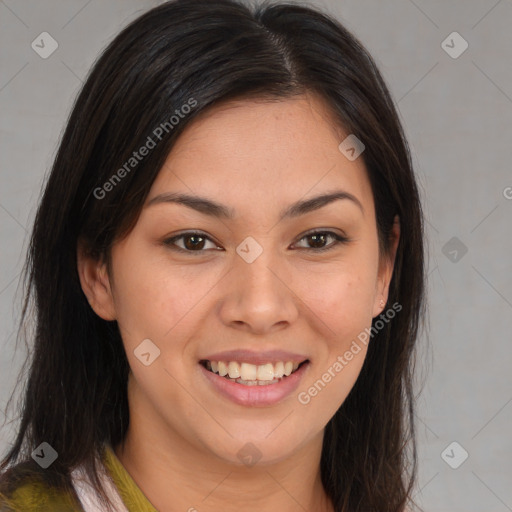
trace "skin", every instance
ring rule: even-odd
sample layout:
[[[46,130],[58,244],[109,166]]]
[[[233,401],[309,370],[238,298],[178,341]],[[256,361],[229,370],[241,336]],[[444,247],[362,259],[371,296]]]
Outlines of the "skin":
[[[150,190],[147,202],[160,193],[179,192],[204,196],[235,210],[234,220],[214,218],[182,205],[167,203],[145,206],[132,233],[112,247],[112,272],[109,276],[105,263],[86,256],[79,245],[78,267],[82,287],[94,311],[105,320],[117,320],[131,369],[128,386],[130,424],[124,443],[114,447],[117,456],[152,504],[160,511],[233,511],[260,512],[333,511],[320,480],[320,460],[324,428],[348,395],[359,374],[366,352],[365,346],[307,405],[299,402],[296,396],[316,382],[385,307],[399,236],[399,222],[395,219],[390,254],[380,258],[373,196],[362,157],[350,162],[337,147],[347,135],[334,123],[320,98],[308,95],[280,101],[240,101],[213,108],[188,126],[180,137]],[[281,349],[307,355],[311,363],[296,392],[273,406],[253,407],[238,405],[220,395],[202,375],[198,363],[201,356],[240,347],[255,351]],[[295,218],[278,221],[279,213],[293,202],[341,189],[357,197],[364,211],[350,200],[337,200],[320,209]],[[197,250],[188,238],[175,241],[181,248],[193,246],[188,253],[174,251],[163,241],[188,230],[199,230],[209,237]],[[249,235],[263,247],[263,253],[250,265],[236,253],[236,247]],[[334,245],[330,251],[315,252],[315,248],[337,243],[330,236],[317,243],[303,234],[312,229],[345,234],[351,241]],[[162,352],[150,366],[143,366],[133,352],[148,337]],[[254,443],[262,457],[251,467],[242,464],[236,454],[248,442]]]

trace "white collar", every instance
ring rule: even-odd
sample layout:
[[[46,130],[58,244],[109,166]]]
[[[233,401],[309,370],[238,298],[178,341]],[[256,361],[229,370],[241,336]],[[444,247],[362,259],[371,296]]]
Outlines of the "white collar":
[[[73,486],[76,492],[82,506],[85,512],[105,512],[93,487],[83,468],[80,466],[73,470],[70,474]],[[112,479],[108,474],[103,464],[101,462],[99,475],[102,483],[108,495],[115,507],[115,512],[129,512],[122,500]]]

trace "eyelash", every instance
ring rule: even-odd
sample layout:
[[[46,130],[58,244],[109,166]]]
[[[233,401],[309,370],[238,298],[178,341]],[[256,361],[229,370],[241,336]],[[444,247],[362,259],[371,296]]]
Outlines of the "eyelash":
[[[319,230],[317,231],[309,232],[304,235],[298,240],[299,242],[309,237],[322,234],[331,236],[334,238],[335,242],[323,248],[303,248],[303,250],[320,253],[328,251],[341,244],[348,243],[350,239],[331,231],[325,231]],[[214,243],[208,236],[200,232],[190,231],[179,234],[164,241],[164,244],[168,246],[172,250],[194,254],[200,254],[207,251],[203,249],[195,251],[184,249],[176,245],[175,242],[180,239],[193,236],[197,236]]]

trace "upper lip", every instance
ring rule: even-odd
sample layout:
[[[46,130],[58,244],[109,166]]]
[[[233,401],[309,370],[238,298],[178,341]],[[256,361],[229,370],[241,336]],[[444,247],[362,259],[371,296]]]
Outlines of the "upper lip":
[[[244,362],[256,365],[262,365],[268,363],[273,363],[281,361],[286,362],[290,361],[296,363],[300,363],[308,359],[308,356],[281,350],[259,351],[251,351],[244,349],[235,349],[237,350],[232,350],[220,352],[203,357],[201,360],[216,361],[222,361],[227,362],[231,361]]]

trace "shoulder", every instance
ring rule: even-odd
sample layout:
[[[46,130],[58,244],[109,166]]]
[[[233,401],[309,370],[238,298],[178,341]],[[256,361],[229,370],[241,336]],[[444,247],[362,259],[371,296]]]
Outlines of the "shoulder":
[[[83,512],[83,509],[72,492],[56,488],[49,483],[43,472],[42,468],[36,467],[29,462],[24,462],[10,468],[0,476],[0,512]]]

